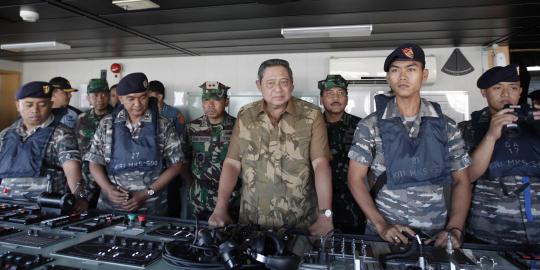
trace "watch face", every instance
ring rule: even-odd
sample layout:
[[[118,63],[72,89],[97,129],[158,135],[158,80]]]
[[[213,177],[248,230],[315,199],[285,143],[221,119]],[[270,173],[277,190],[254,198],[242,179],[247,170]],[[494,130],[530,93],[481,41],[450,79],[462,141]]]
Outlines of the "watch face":
[[[147,195],[153,196],[155,192],[153,189],[148,189],[147,193],[149,194]]]
[[[324,215],[327,217],[331,217],[332,215],[332,211],[330,209],[326,209],[324,212]]]

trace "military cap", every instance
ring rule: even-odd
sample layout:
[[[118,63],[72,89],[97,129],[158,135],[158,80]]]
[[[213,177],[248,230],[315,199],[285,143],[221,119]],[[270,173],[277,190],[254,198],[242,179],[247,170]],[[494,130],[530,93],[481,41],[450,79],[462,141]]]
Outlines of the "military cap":
[[[320,80],[318,83],[318,87],[321,91],[321,95],[324,90],[327,90],[336,87],[341,88],[347,91],[348,81],[344,79],[341,75],[337,74],[338,75],[327,75],[326,79],[324,80]]]
[[[148,82],[147,78],[145,74],[140,72],[135,73],[131,73],[122,78],[119,82],[117,88],[117,95],[122,96],[128,95],[128,94],[145,92],[148,87]]]
[[[37,98],[46,98],[50,99],[52,95],[52,88],[50,84],[46,82],[37,81],[33,81],[23,85],[17,90],[16,95],[16,99],[18,100],[23,99],[28,97]]]
[[[59,89],[64,91],[65,92],[76,92],[79,90],[74,88],[73,88],[70,83],[66,78],[60,77],[53,77],[49,82],[49,83],[53,88],[54,89]]]
[[[421,63],[425,66],[425,55],[423,49],[419,46],[413,43],[406,43],[399,46],[389,55],[387,57],[384,64],[384,72],[388,72],[391,64],[396,60],[401,61],[417,61]]]
[[[109,89],[107,81],[104,79],[100,79],[94,78],[89,81],[87,88],[87,94],[101,92],[109,92]]]
[[[203,101],[204,100],[213,99],[220,99],[226,97],[227,97],[227,91],[230,87],[227,86],[217,81],[208,81],[199,86],[203,91],[202,96]]]
[[[488,70],[482,74],[479,78],[477,82],[477,87],[481,89],[486,89],[498,83],[503,82],[516,82],[520,81],[519,75],[516,66],[512,65],[508,65],[504,67],[500,66],[496,66]]]
[[[164,85],[160,81],[154,80],[155,81],[150,81],[148,85],[148,90],[153,91],[151,92],[156,92],[159,94],[165,95],[165,89]]]
[[[529,92],[528,97],[534,100],[539,100],[540,98],[540,89],[535,89],[537,90],[533,90]]]

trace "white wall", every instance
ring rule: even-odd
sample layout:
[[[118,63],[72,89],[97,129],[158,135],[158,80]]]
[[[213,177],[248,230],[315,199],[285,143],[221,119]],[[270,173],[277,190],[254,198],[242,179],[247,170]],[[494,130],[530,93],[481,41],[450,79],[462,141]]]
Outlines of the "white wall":
[[[110,85],[118,82],[119,78],[115,78],[108,68],[113,63],[121,63],[123,68],[122,74],[127,74],[133,72],[143,72],[152,80],[161,80],[167,88],[167,102],[171,104],[174,98],[173,92],[195,92],[199,91],[198,85],[207,80],[217,80],[231,87],[230,92],[237,93],[256,91],[255,83],[257,70],[261,62],[270,58],[282,58],[289,61],[293,70],[295,82],[295,91],[311,91],[318,92],[317,81],[325,78],[329,67],[328,62],[331,57],[350,57],[385,56],[389,54],[391,50],[374,50],[368,51],[329,52],[311,53],[277,54],[239,55],[179,57],[126,59],[96,60],[65,61],[59,62],[30,62],[22,64],[23,76],[23,83],[36,80],[43,80],[47,81],[54,76],[62,76],[67,78],[75,88],[86,84],[90,78],[98,78],[101,70],[105,68],[108,72],[107,77]],[[485,60],[485,54],[480,47],[463,47],[459,48],[474,68],[474,72],[463,76],[450,76],[440,71],[454,48],[429,48],[425,50],[426,55],[434,55],[437,59],[438,76],[435,84],[422,88],[426,90],[435,91],[464,90],[470,93],[469,111],[477,110],[485,106],[485,102],[476,87],[476,80],[482,74]],[[72,100],[72,105],[79,106],[79,99],[76,94]],[[362,86],[369,90],[371,86]]]
[[[19,62],[16,62],[4,60],[0,60],[0,70],[5,71],[9,71],[22,72],[23,68],[23,64]]]

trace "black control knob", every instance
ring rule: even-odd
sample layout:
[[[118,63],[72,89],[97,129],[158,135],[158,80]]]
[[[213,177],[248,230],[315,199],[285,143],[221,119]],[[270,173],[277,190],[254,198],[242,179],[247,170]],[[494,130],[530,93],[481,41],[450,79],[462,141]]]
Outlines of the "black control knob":
[[[147,248],[150,250],[152,250],[154,247],[154,243],[152,242],[148,242],[147,244]]]
[[[121,242],[121,246],[126,247],[127,245],[127,240],[124,238],[122,238],[120,242]]]
[[[100,243],[104,243],[105,241],[105,235],[102,234],[99,238],[98,236],[98,242]]]

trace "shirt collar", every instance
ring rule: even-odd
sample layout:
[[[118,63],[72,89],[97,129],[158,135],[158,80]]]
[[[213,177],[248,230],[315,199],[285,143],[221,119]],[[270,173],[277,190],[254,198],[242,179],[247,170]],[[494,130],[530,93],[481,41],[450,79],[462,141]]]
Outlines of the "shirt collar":
[[[53,123],[54,121],[54,116],[51,114],[42,124],[36,127],[31,130],[27,130],[26,127],[25,128],[22,118],[19,122],[17,128],[17,133],[22,136],[24,137],[29,136],[36,132],[38,129],[39,128],[43,128],[47,127]]]
[[[296,111],[295,106],[296,101],[296,97],[292,96],[291,97],[289,101],[288,100],[287,106],[284,112],[285,113],[286,112],[292,115],[295,115]],[[268,115],[268,111],[266,109],[266,103],[263,98],[262,100],[260,100],[258,105],[259,113],[259,114],[263,112],[267,113]]]
[[[398,107],[397,106],[395,97],[388,102],[384,113],[382,117],[382,119],[388,119],[398,117],[404,119],[404,118],[401,114]],[[420,105],[419,116],[422,117],[439,117],[435,109],[431,103],[423,98],[422,97],[420,101]]]
[[[115,122],[130,122],[127,111],[124,107],[116,116],[116,118]],[[150,111],[150,109],[147,109],[141,118],[140,122],[152,122],[152,115]]]

